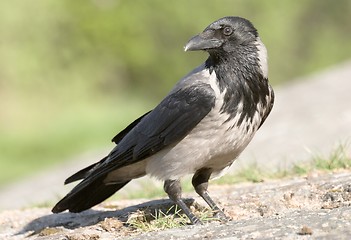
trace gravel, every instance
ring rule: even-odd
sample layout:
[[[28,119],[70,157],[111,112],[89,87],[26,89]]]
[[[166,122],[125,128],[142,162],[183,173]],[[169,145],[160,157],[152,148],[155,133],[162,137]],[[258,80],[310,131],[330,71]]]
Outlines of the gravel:
[[[130,215],[142,211],[158,209],[169,209],[172,203],[169,199],[153,200],[147,200],[143,199],[128,201],[108,202],[93,209],[77,214],[68,213],[56,214],[51,214],[49,208],[37,208],[3,211],[0,215],[0,239],[65,239],[69,240],[92,239],[139,239],[143,240],[170,239],[178,240],[183,239],[305,239],[311,237],[321,239],[351,239],[351,171],[333,173],[314,173],[304,177],[268,181],[260,183],[246,183],[228,186],[224,185],[211,186],[210,193],[222,207],[231,220],[225,223],[212,220],[200,226],[188,226],[160,231],[148,232],[139,231],[125,223]],[[195,206],[205,206],[204,202],[196,197],[192,199],[187,199],[187,204]],[[190,193],[186,197],[194,196],[196,194]]]

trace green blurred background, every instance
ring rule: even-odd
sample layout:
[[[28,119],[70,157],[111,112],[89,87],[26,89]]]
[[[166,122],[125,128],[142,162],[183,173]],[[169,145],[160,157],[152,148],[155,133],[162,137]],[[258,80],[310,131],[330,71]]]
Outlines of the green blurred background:
[[[210,22],[227,15],[237,15],[250,19],[258,29],[269,51],[270,79],[274,85],[281,84],[299,76],[309,74],[351,58],[351,0],[314,0],[294,1],[272,0],[220,0],[216,1],[192,0],[165,1],[157,0],[39,0],[33,1],[13,0],[0,2],[0,186],[59,162],[65,161],[82,152],[113,147],[109,140],[130,121],[152,108],[182,76],[206,59],[205,53],[183,53],[183,46],[190,37],[203,30]]]

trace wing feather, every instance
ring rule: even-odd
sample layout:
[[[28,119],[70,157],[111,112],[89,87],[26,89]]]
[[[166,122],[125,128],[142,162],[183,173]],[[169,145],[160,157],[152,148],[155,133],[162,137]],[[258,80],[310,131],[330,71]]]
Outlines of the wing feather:
[[[175,91],[169,95],[153,110],[140,120],[140,122],[124,136],[116,147],[111,152],[103,162],[92,171],[82,183],[97,178],[114,170],[134,163],[142,160],[156,153],[162,149],[184,138],[211,110],[214,106],[215,102],[215,94],[209,84],[202,83],[200,87],[199,83],[194,87],[190,86]]]

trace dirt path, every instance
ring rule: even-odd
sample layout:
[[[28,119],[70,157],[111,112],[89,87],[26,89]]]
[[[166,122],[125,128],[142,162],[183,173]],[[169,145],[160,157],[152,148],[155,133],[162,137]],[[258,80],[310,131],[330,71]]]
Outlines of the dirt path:
[[[129,215],[141,210],[158,208],[167,209],[172,205],[169,200],[141,200],[109,202],[104,206],[100,206],[91,210],[78,214],[65,213],[61,214],[51,214],[49,209],[45,208],[5,211],[0,214],[0,239],[66,239],[70,240],[93,239],[200,239],[302,239],[310,238],[327,239],[351,239],[351,171],[335,173],[313,174],[306,177],[275,181],[270,181],[254,184],[241,184],[230,186],[212,186],[211,193],[224,209],[231,220],[225,224],[215,221],[209,222],[201,226],[188,226],[160,231],[144,233],[122,223],[127,220]],[[194,202],[204,206],[204,204],[198,197]],[[188,197],[196,196],[192,192]],[[189,199],[189,204],[193,204]]]

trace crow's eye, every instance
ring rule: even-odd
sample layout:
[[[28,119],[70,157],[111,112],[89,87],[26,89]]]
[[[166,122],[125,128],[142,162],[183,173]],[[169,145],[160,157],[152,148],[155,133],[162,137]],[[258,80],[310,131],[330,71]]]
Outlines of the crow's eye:
[[[223,28],[223,34],[227,36],[230,36],[233,32],[232,28],[228,27],[224,27],[226,28]]]

